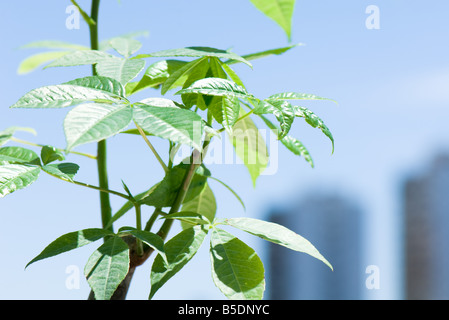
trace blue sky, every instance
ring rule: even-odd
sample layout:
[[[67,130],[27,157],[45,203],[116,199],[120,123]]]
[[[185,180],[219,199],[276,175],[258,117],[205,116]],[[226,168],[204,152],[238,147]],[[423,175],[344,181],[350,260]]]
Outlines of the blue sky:
[[[422,170],[435,153],[449,146],[447,121],[449,117],[449,55],[447,17],[448,1],[364,0],[360,1],[298,0],[294,14],[292,43],[305,43],[284,55],[254,61],[253,70],[241,64],[235,68],[251,92],[262,98],[277,92],[294,91],[312,93],[338,100],[338,106],[330,102],[310,103],[306,105],[323,118],[335,137],[335,153],[331,156],[331,146],[326,136],[297,120],[291,132],[307,146],[316,163],[312,170],[305,161],[280,148],[277,174],[261,176],[254,190],[245,167],[216,165],[211,168],[213,174],[232,185],[245,201],[247,211],[243,212],[237,201],[218,184],[211,185],[217,196],[219,217],[246,216],[264,218],[271,207],[289,205],[310,190],[337,190],[352,197],[365,209],[366,265],[378,265],[381,272],[381,290],[366,291],[366,299],[402,299],[401,243],[400,188],[403,177]],[[24,272],[24,265],[53,240],[63,233],[99,225],[97,193],[43,176],[31,187],[4,198],[0,201],[2,255],[0,287],[5,288],[0,295],[4,299],[85,299],[90,289],[82,278],[79,289],[69,290],[65,286],[67,265],[79,266],[81,274],[85,262],[95,247],[91,245],[70,253],[34,264]],[[233,0],[227,2],[202,0],[132,1],[122,0],[120,5],[115,1],[103,1],[100,12],[100,37],[104,39],[133,31],[148,30],[141,53],[197,45],[226,49],[231,48],[239,55],[287,45],[287,39],[280,28],[255,9],[249,1]],[[20,133],[20,138],[63,147],[62,121],[67,110],[12,110],[7,108],[29,90],[45,85],[56,84],[89,74],[90,68],[49,69],[21,76],[16,73],[19,62],[36,50],[16,50],[21,45],[37,40],[61,40],[88,45],[88,28],[83,23],[78,31],[65,28],[67,1],[0,3],[1,18],[0,85],[3,100],[0,109],[0,130],[13,125],[36,128],[38,137]],[[109,169],[111,173],[111,188],[121,190],[121,178],[137,193],[161,178],[162,172],[141,140],[119,136],[109,142]],[[193,260],[155,296],[159,299],[222,299],[222,295],[211,281],[207,242]],[[149,291],[149,264],[136,272],[129,295],[130,299],[145,299]],[[70,156],[81,168],[77,180],[96,183],[95,168],[91,161]],[[368,30],[365,25],[366,7],[375,4],[380,10],[380,30]],[[246,241],[267,261],[264,244],[256,238],[238,234]],[[95,152],[94,145],[80,146],[79,151]],[[113,199],[114,208],[120,207],[121,199]],[[82,7],[89,8],[89,1],[79,1]],[[158,96],[156,92],[147,91],[143,96]],[[123,219],[123,224],[132,223],[131,217]]]

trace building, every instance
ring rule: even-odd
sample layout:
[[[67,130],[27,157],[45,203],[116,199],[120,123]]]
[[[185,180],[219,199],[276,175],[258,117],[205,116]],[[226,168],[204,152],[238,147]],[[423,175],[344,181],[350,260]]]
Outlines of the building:
[[[296,252],[275,244],[269,244],[269,257],[270,263],[267,277],[270,285],[269,300],[349,300],[362,299],[362,295],[365,289],[365,270],[362,260],[363,239],[362,220],[362,211],[350,200],[339,195],[327,194],[314,194],[303,199],[298,205],[291,209],[283,212],[273,212],[268,219],[289,228],[309,240],[334,267],[334,271],[330,270],[324,263],[304,253]]]
[[[408,179],[404,185],[405,259],[405,298],[411,300],[430,300],[449,299],[449,175],[449,155],[441,155],[436,157],[430,168],[421,175]]]

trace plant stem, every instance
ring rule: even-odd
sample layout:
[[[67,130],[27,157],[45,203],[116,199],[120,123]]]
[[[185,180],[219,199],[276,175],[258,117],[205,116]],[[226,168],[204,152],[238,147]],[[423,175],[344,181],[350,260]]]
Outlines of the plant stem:
[[[81,186],[96,190],[101,192],[104,193],[112,194],[123,198],[129,201],[135,201],[128,196],[128,195],[112,190],[106,189],[96,186],[77,181],[73,180],[69,180],[54,174],[44,171],[48,174],[63,181],[67,182]]]
[[[191,181],[194,176],[196,170],[201,164],[204,157],[207,152],[208,147],[210,143],[210,139],[203,142],[203,152],[199,152],[196,148],[192,153],[190,160],[190,166],[184,177],[181,187],[171,208],[169,214],[178,212],[182,204],[190,186]],[[157,234],[165,239],[173,223],[173,219],[166,219]]]
[[[141,219],[141,205],[137,203],[135,203],[136,219],[136,226],[137,230],[141,231],[142,230]],[[143,247],[142,242],[140,239],[136,238],[136,252],[138,256],[142,256],[144,251],[143,252]]]
[[[38,147],[45,147],[45,145],[35,143],[20,139],[13,137],[11,137],[10,140],[19,143],[33,146]],[[67,151],[63,149],[57,148],[56,148],[58,151],[65,152],[82,156],[87,157],[91,159],[97,159],[97,157],[93,155],[88,154],[74,151]]]
[[[97,166],[98,170],[99,184],[100,188],[105,189],[109,189],[108,175],[107,170],[107,149],[106,140],[98,141],[97,148]],[[99,50],[98,31],[98,21],[100,0],[92,0],[91,13],[90,17],[94,23],[88,23],[90,32],[91,50]],[[101,219],[103,228],[107,225],[112,216],[112,213],[109,194],[104,192],[100,192],[100,199]],[[94,76],[97,75],[95,65],[92,65],[92,73]],[[113,225],[107,228],[108,230],[113,231]]]
[[[164,162],[157,152],[154,147],[149,140],[146,135],[142,128],[135,122],[134,122],[140,134],[153,153],[160,164],[166,173],[169,171],[167,166],[166,166]]]
[[[152,215],[149,220],[148,220],[144,229],[146,231],[150,231],[153,225],[157,218],[162,212],[162,208],[155,208],[155,209]]]

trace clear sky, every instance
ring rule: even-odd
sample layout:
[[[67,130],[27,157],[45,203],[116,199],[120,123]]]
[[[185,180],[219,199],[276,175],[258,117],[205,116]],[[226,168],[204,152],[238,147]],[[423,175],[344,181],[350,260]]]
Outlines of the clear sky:
[[[310,103],[306,105],[324,119],[335,137],[335,153],[331,156],[331,144],[323,134],[297,120],[291,132],[307,146],[316,163],[312,170],[305,161],[279,147],[276,174],[261,176],[254,190],[245,168],[240,165],[215,165],[210,168],[214,175],[233,186],[244,200],[247,208],[244,213],[237,201],[219,184],[211,184],[218,201],[218,217],[250,216],[263,219],[272,207],[290,205],[310,190],[335,190],[354,199],[365,211],[366,265],[378,265],[381,273],[381,290],[366,291],[366,299],[398,299],[402,297],[400,194],[401,183],[405,177],[421,170],[440,149],[449,149],[449,89],[449,29],[447,25],[448,2],[443,0],[425,1],[409,0],[331,1],[298,0],[294,16],[292,43],[305,43],[285,54],[254,61],[252,69],[240,64],[236,69],[250,91],[261,98],[283,91],[312,93],[337,100],[338,106],[330,102]],[[1,250],[1,299],[86,299],[89,289],[83,278],[83,267],[95,244],[33,265],[24,272],[24,266],[50,242],[62,234],[80,229],[100,226],[97,192],[64,183],[43,175],[31,187],[8,196],[0,201]],[[102,1],[100,13],[100,37],[104,39],[133,31],[148,30],[150,35],[143,39],[142,53],[198,45],[224,49],[231,48],[239,55],[284,46],[289,44],[281,29],[255,9],[249,1],[168,0],[164,1],[124,0],[118,1]],[[37,138],[23,132],[19,137],[64,148],[62,121],[67,110],[8,110],[26,92],[37,87],[65,82],[89,74],[90,68],[49,69],[19,76],[16,71],[21,60],[37,51],[16,49],[22,45],[37,40],[61,40],[88,45],[88,27],[82,23],[79,30],[68,30],[65,25],[69,1],[1,1],[0,91],[2,96],[0,111],[0,129],[15,125],[36,128]],[[141,140],[119,135],[109,142],[109,164],[111,188],[121,190],[121,178],[137,193],[160,179],[162,172]],[[220,299],[224,297],[212,284],[207,242],[196,257],[156,295],[156,299]],[[149,263],[137,270],[128,298],[145,299],[149,291]],[[67,159],[82,166],[76,179],[96,184],[95,166],[90,161],[71,156]],[[376,5],[380,11],[380,29],[369,30],[365,24],[368,5]],[[71,290],[66,287],[68,265],[80,269],[80,288]],[[268,263],[264,244],[256,238],[238,234],[259,253],[264,262]],[[80,146],[79,151],[95,152],[94,145]],[[141,96],[159,96],[156,91],[148,91]],[[120,199],[113,198],[114,210],[121,205]],[[82,7],[89,9],[89,1],[80,1]],[[123,220],[122,224],[133,223],[131,217]]]

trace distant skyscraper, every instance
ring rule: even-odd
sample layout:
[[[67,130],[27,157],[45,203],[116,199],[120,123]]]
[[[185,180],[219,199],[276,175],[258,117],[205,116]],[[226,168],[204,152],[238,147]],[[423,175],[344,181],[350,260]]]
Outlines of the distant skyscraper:
[[[435,160],[430,169],[421,176],[406,180],[404,191],[405,249],[405,267],[406,271],[405,282],[406,298],[411,300],[440,299],[449,299],[449,155],[440,155]]]
[[[278,300],[325,300],[362,299],[362,293],[365,288],[365,281],[366,275],[362,260],[363,239],[362,234],[362,213],[358,207],[348,199],[335,195],[324,194],[307,197],[294,208],[284,212],[273,212],[270,220],[285,226],[309,240],[334,267],[334,271],[330,270],[324,263],[308,255],[290,250],[278,245],[270,244],[269,250],[270,260],[269,273],[267,277],[271,288],[269,299]]]

